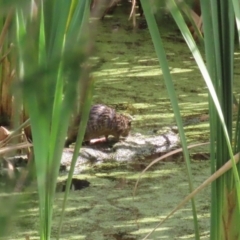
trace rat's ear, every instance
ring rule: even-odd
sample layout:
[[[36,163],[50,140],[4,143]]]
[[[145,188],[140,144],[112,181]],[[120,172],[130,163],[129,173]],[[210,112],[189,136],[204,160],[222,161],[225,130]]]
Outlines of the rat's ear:
[[[132,120],[130,119],[128,122],[128,125],[130,128]]]

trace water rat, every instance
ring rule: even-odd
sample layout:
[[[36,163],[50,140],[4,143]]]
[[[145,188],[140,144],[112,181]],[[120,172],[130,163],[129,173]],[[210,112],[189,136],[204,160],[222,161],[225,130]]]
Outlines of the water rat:
[[[118,142],[120,136],[127,137],[130,131],[131,127],[131,118],[122,114],[118,113],[112,108],[102,104],[97,104],[92,106],[90,112],[88,121],[84,138],[84,141],[90,141],[91,139],[98,138],[104,135],[107,141],[109,135],[113,135]],[[71,143],[75,142],[77,137],[79,124],[80,124],[81,117],[77,116],[74,122],[74,126],[69,128],[68,137],[64,146],[68,147]]]

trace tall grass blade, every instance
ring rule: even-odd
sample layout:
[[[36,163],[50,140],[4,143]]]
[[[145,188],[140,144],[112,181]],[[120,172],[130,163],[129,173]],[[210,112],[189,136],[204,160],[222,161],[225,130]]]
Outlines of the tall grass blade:
[[[236,202],[236,211],[239,212],[240,202],[240,190],[237,186],[232,194],[233,185],[239,185],[239,177],[233,157],[233,153],[231,144],[232,134],[232,96],[233,60],[233,16],[232,5],[227,1],[201,1],[205,37],[205,44],[209,73],[208,73],[201,56],[187,28],[183,23],[183,19],[175,6],[174,1],[168,1],[172,13],[196,61],[210,91],[210,95],[213,101],[210,100],[211,149],[212,169],[213,173],[224,164],[230,155],[234,169],[220,178],[212,185],[213,189],[212,194],[211,239],[222,239],[223,236],[227,236],[233,237],[234,233],[225,228],[228,217],[227,209],[234,207],[228,205],[229,198]],[[209,74],[210,74],[213,81],[211,81]],[[233,175],[234,182],[231,180]],[[174,9],[176,9],[174,14]]]
[[[22,81],[20,84],[24,98],[24,102],[28,110],[31,124],[39,196],[40,212],[40,240],[50,239],[52,222],[53,203],[62,152],[69,121],[76,98],[76,91],[79,80],[84,75],[81,67],[86,61],[87,57],[83,42],[81,27],[85,19],[85,12],[89,1],[70,1],[60,0],[58,1],[39,1],[37,7],[35,15],[26,14],[26,9],[18,6],[16,19],[17,33],[17,41],[19,52],[19,65],[18,69],[19,77]]]
[[[230,156],[233,161],[234,167],[233,166],[234,176],[236,181],[239,182],[239,178],[237,173],[236,170],[236,165],[234,164],[233,155],[230,138],[229,139],[228,131],[226,126],[224,117],[214,86],[212,82],[209,74],[204,62],[195,42],[192,37],[188,29],[180,12],[177,8],[175,2],[172,0],[168,0],[169,8],[178,26],[181,31],[188,46],[192,53],[199,68],[199,69],[203,76],[207,86],[209,90],[215,106],[217,110],[218,115],[224,131],[224,135],[226,139],[227,145],[230,155]]]
[[[81,113],[81,122],[79,128],[78,136],[73,155],[69,172],[64,197],[60,219],[57,239],[60,239],[60,237],[63,220],[66,203],[70,188],[75,166],[79,152],[80,147],[81,147],[84,136],[89,114],[91,104],[92,100],[93,82],[89,76],[89,70],[86,66],[83,71],[81,86],[82,92],[81,90],[80,102],[82,103],[80,111]],[[82,1],[74,4],[74,11],[72,6],[71,16],[72,15],[71,21],[68,22],[68,28],[69,34],[67,39],[66,37],[66,47],[71,47],[74,40],[77,36],[85,49],[91,51],[91,47],[89,46],[93,43],[90,41],[86,42],[83,36],[83,33],[86,29],[88,25],[90,2],[88,1]],[[79,31],[79,27],[76,23],[79,18],[82,18],[81,25]],[[80,33],[76,36],[75,36],[76,30]],[[87,52],[88,56],[90,55],[90,52]],[[78,47],[76,45],[76,50]]]
[[[181,117],[177,99],[174,88],[167,61],[166,55],[163,47],[162,42],[158,28],[155,20],[153,15],[151,11],[151,4],[147,1],[141,0],[141,2],[147,22],[154,46],[157,56],[159,60],[168,92],[173,109],[176,120],[178,127],[182,145],[183,149],[184,156],[186,163],[189,186],[190,193],[193,191],[192,176],[189,155],[185,136]],[[192,206],[194,223],[195,231],[195,235],[196,239],[199,239],[199,233],[197,217],[196,208],[194,199],[191,200]]]

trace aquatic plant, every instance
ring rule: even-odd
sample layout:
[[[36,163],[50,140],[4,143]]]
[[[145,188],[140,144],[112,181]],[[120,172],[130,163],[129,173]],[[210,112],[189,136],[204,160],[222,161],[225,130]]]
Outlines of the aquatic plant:
[[[92,50],[88,32],[88,20],[90,5],[90,1],[86,0],[80,1],[73,0],[69,1],[62,0],[58,1],[49,0],[47,1],[15,1],[1,2],[1,8],[12,13],[14,20],[11,27],[11,40],[14,44],[16,71],[13,87],[14,97],[20,110],[23,104],[29,116],[30,120],[33,143],[33,149],[34,163],[37,181],[37,189],[39,201],[39,212],[40,224],[39,235],[41,240],[50,239],[51,235],[52,223],[53,203],[62,152],[70,118],[74,108],[77,94],[77,89],[85,89],[80,91],[81,101],[81,109],[88,117],[88,110],[90,107],[92,82],[89,76],[89,67],[87,63],[88,58]],[[9,196],[8,203],[9,209],[1,214],[0,218],[1,226],[0,237],[5,236],[11,222],[11,216],[15,213],[22,196]],[[80,133],[79,142],[77,143],[76,152],[79,150],[84,133],[87,117],[83,117],[79,131]],[[67,197],[73,171],[73,166],[70,172],[63,205],[63,213]],[[62,217],[61,217],[58,234],[58,239],[60,235]],[[3,200],[0,206],[2,210],[6,202]],[[74,159],[71,164],[74,166]]]
[[[239,228],[234,227],[238,221],[239,223],[240,211],[239,167],[235,164],[238,160],[239,144],[239,113],[237,119],[235,131],[235,136],[233,139],[233,115],[232,111],[233,103],[233,88],[234,38],[234,15],[235,17],[239,37],[240,29],[239,23],[240,15],[240,6],[238,1],[218,1],[214,0],[208,1],[200,1],[202,13],[204,39],[199,39],[204,42],[206,59],[206,65],[196,43],[193,38],[187,26],[180,10],[184,3],[180,1],[167,0],[166,3],[186,42],[196,62],[209,90],[210,137],[210,148],[211,168],[212,176],[203,186],[212,182],[211,195],[211,224],[210,239],[216,240],[223,239],[238,239],[239,233]],[[157,25],[151,10],[150,2],[141,0],[141,2],[151,35],[157,56],[164,76],[165,82],[172,105],[178,126],[184,155],[188,172],[190,193],[193,191],[192,183],[191,168],[184,131],[177,100],[161,38]],[[187,200],[192,200],[192,207],[195,230],[195,239],[200,239],[197,221],[197,215],[193,198],[196,193],[203,188],[200,188],[183,201],[180,205]],[[179,208],[178,206],[167,218]],[[232,167],[230,171],[227,170]]]

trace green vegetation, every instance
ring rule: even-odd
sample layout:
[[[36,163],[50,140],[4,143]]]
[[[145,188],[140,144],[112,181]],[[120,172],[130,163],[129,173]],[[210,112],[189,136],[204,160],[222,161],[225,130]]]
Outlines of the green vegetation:
[[[69,239],[142,239],[181,202],[184,197],[199,185],[239,151],[238,121],[237,111],[233,112],[233,93],[238,98],[239,87],[238,75],[239,63],[237,54],[234,54],[234,18],[225,19],[225,12],[219,9],[228,9],[231,16],[235,16],[230,3],[212,0],[213,8],[207,3],[202,6],[204,21],[209,28],[204,28],[204,38],[205,49],[201,46],[199,54],[192,38],[178,11],[174,8],[167,14],[157,19],[157,26],[149,4],[146,0],[142,1],[149,29],[133,29],[124,6],[118,7],[111,17],[107,16],[102,23],[91,18],[90,29],[87,22],[90,2],[86,1],[44,1],[38,7],[38,13],[26,14],[26,5],[17,4],[3,5],[9,12],[9,6],[14,6],[13,39],[16,39],[17,65],[13,91],[20,107],[22,100],[29,114],[32,130],[37,181],[22,193],[1,193],[0,210],[0,236],[6,239],[48,239],[52,238]],[[176,125],[176,118],[187,165],[187,169],[180,156],[172,157],[169,162],[159,163],[142,176],[134,202],[132,198],[132,192],[140,171],[150,163],[151,159],[140,159],[136,162],[125,163],[107,162],[100,165],[95,164],[76,178],[90,181],[90,187],[79,191],[64,194],[60,192],[55,193],[64,140],[71,115],[78,107],[83,115],[68,182],[70,188],[70,181],[77,155],[82,141],[88,113],[92,98],[94,103],[104,103],[134,117],[132,133],[141,133],[145,135],[158,134]],[[238,239],[239,230],[235,227],[239,221],[238,170],[238,165],[235,171],[231,170],[197,195],[191,205],[187,204],[165,223],[158,227],[149,238],[156,239]],[[190,143],[208,142],[210,137],[210,147],[190,150],[190,159],[187,147]],[[174,22],[170,16],[171,12],[192,51],[200,71]],[[214,96],[213,84],[218,97],[214,103],[208,95],[208,91],[204,79],[210,89],[210,94]],[[221,26],[207,16],[222,19]],[[219,102],[223,113],[214,109]],[[210,152],[211,163],[204,161]],[[209,74],[204,66],[202,58],[206,60]],[[234,0],[236,14],[239,7]],[[67,176],[60,176],[58,180],[63,180]],[[208,118],[210,112],[210,134]],[[150,37],[150,33],[154,42],[153,46]],[[222,115],[226,121],[220,121]],[[231,61],[234,55],[236,61]],[[65,208],[65,218],[62,217]],[[80,102],[76,100],[80,95]],[[210,13],[211,9],[217,9]],[[91,71],[90,62],[93,66]]]

